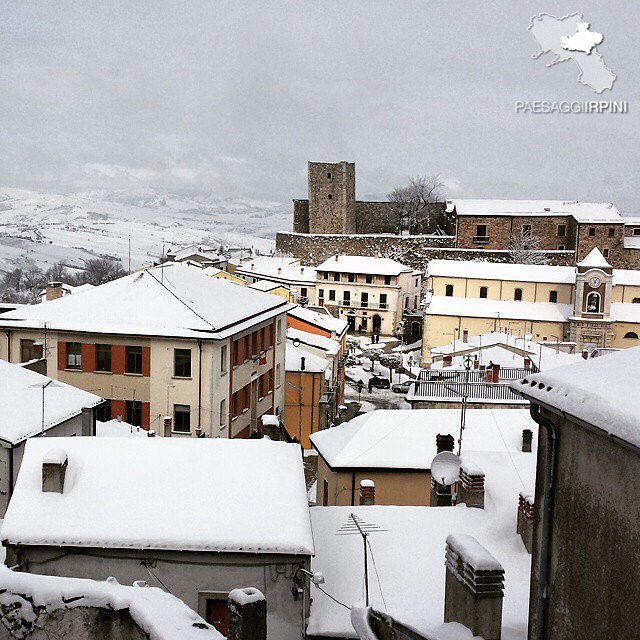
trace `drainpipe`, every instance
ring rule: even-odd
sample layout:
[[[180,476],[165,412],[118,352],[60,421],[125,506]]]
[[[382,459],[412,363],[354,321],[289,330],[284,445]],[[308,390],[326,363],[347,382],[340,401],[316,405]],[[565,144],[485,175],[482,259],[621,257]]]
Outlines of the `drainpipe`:
[[[198,372],[198,427],[201,428],[202,427],[201,420],[201,399],[202,377],[202,340],[197,341],[199,353]]]
[[[355,484],[356,474],[355,470],[352,474],[352,478],[351,497],[351,506],[355,506]]]
[[[7,361],[11,363],[11,331],[6,329],[4,329],[4,333],[6,334],[7,338]]]
[[[545,452],[544,471],[543,481],[542,530],[540,545],[539,572],[536,594],[536,640],[545,640],[546,635],[547,592],[549,576],[549,555],[551,543],[551,526],[553,507],[553,485],[557,452],[557,433],[552,422],[542,417],[539,406],[532,403],[530,413],[537,424],[545,430],[547,441]]]

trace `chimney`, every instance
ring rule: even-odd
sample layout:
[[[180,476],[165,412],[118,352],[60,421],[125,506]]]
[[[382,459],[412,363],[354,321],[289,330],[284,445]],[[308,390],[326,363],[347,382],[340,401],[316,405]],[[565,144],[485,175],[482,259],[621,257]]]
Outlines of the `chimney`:
[[[277,272],[279,274],[281,274],[281,269],[282,268],[278,267]]]
[[[516,532],[520,535],[525,546],[529,554],[532,554],[533,542],[534,501],[533,495],[520,493],[518,501],[517,526]]]
[[[280,421],[277,415],[270,414],[261,415],[261,428],[262,438],[266,437],[274,441],[281,441],[281,436]]]
[[[155,437],[156,435],[155,430],[149,430],[147,433],[147,437]]]
[[[504,598],[504,570],[500,563],[471,535],[448,535],[446,542],[445,564],[446,568],[444,622],[457,622],[469,628],[473,636],[479,636],[487,640],[500,640],[501,636],[503,598]]]
[[[45,297],[47,301],[57,299],[63,296],[63,291],[62,282],[55,281],[47,284]]]
[[[265,596],[256,588],[250,587],[231,590],[228,596],[229,624],[227,636],[230,640],[267,640],[267,613]]]
[[[375,505],[375,483],[371,480],[365,479],[360,481],[359,500],[359,504],[362,506],[368,506]]]
[[[300,370],[303,371],[305,370],[305,357],[301,357],[300,360]]]
[[[94,412],[93,408],[82,408],[81,427],[81,436],[96,436],[95,423],[95,419]]]
[[[445,354],[443,358],[443,363],[445,367],[447,366],[451,366],[452,362],[452,354]]]
[[[524,429],[522,432],[522,452],[532,452],[532,444],[533,434],[532,430],[528,429]]]
[[[485,474],[479,467],[468,461],[463,461],[460,467],[459,474],[458,496],[455,504],[466,504],[467,507],[484,508],[485,486]]]
[[[463,343],[467,343],[468,341],[468,330],[464,329],[466,330],[463,330],[463,335],[462,339]]]
[[[582,356],[584,360],[588,359],[588,351],[585,349],[582,350]]]
[[[437,453],[440,453],[444,451],[448,451],[452,452],[454,448],[454,439],[452,435],[448,434],[437,434],[436,441]]]
[[[65,476],[68,464],[68,458],[66,452],[61,449],[52,449],[47,453],[43,459],[42,468],[42,492],[52,492],[63,493],[64,489]]]
[[[172,417],[170,416],[165,416],[163,422],[163,426],[164,430],[163,433],[164,437],[171,437],[172,433]]]

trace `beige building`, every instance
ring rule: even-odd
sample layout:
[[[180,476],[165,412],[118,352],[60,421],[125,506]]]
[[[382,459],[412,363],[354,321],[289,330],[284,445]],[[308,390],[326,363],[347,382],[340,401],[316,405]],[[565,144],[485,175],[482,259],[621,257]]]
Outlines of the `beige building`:
[[[224,437],[246,437],[258,427],[260,415],[283,412],[284,400],[284,360],[286,313],[292,306],[283,299],[206,275],[202,269],[178,263],[166,263],[72,296],[19,309],[1,316],[0,357],[14,363],[31,360],[39,342],[43,346],[49,376],[106,398],[97,418],[103,421],[121,416],[128,423],[154,430],[160,435]]]
[[[363,256],[337,255],[316,266],[317,278],[317,294],[316,303],[320,306],[325,306],[337,317],[347,321],[350,331],[391,335],[396,333],[405,313],[409,314],[418,308],[420,303],[421,274],[406,266],[388,258],[378,258]]]
[[[571,267],[440,260],[430,261],[427,272],[429,294],[425,310],[422,362],[426,366],[432,362],[431,349],[470,336],[493,332],[504,332],[535,341],[568,342],[578,351],[599,348],[624,348],[640,344],[640,271],[612,269],[598,249],[594,249],[577,267]]]
[[[247,286],[254,289],[273,295],[279,296],[290,302],[294,302],[298,296],[287,286],[280,283],[274,282],[267,280],[258,280]]]

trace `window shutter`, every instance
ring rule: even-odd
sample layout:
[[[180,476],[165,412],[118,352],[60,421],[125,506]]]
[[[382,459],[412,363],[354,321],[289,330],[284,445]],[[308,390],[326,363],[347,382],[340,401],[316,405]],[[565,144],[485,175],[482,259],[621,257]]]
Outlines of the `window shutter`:
[[[58,363],[58,370],[65,370],[66,366],[67,343],[62,341],[58,341],[57,345]]]
[[[150,347],[142,347],[142,375],[146,377],[150,377]]]

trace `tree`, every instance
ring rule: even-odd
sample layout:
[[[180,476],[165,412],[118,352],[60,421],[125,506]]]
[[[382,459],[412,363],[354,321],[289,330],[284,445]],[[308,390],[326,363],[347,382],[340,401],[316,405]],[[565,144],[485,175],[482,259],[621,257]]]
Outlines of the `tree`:
[[[405,232],[412,234],[418,233],[420,227],[425,226],[430,230],[431,224],[431,217],[434,211],[434,203],[443,201],[444,195],[442,191],[444,185],[439,175],[425,176],[410,177],[407,185],[395,188],[388,196],[389,200],[395,204],[397,233],[401,235]]]
[[[392,379],[392,370],[396,370],[400,369],[403,365],[403,363],[401,355],[396,353],[391,353],[389,354],[382,354],[380,357],[380,364],[385,367],[389,369],[389,378]]]
[[[49,282],[66,282],[68,274],[67,269],[63,262],[57,262],[49,268],[46,272],[46,277]]]
[[[362,348],[362,355],[366,358],[370,360],[371,364],[371,371],[374,372],[374,362],[380,360],[382,353],[381,348],[370,347]]]
[[[541,238],[528,230],[523,230],[519,233],[511,233],[509,241],[509,253],[511,262],[524,264],[543,265],[548,264],[548,260],[541,248]]]
[[[28,293],[31,302],[36,302],[40,291],[46,287],[47,281],[45,274],[38,266],[34,265],[27,268],[23,273],[22,286],[23,290]]]
[[[107,258],[88,259],[85,263],[85,270],[79,275],[77,284],[83,284],[88,283],[97,286],[124,276],[126,272],[118,261]]]

